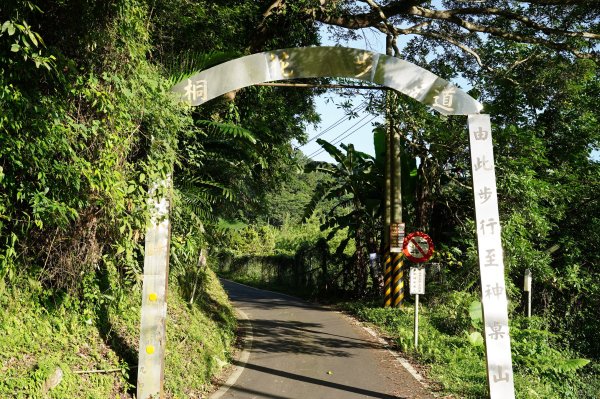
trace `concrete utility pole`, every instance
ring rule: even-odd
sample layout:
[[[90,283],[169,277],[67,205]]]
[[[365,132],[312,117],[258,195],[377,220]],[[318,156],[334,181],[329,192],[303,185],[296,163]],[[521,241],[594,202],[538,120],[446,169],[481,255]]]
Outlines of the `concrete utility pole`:
[[[384,254],[383,258],[384,262],[384,307],[390,307],[392,304],[392,269],[390,247],[391,210],[391,135],[390,129],[386,126],[385,133],[385,151],[384,188],[384,224],[383,228],[384,250]],[[390,96],[389,92],[386,96]]]
[[[391,210],[392,198],[392,180],[391,175],[392,169],[391,164],[392,154],[391,150],[392,146],[391,133],[391,125],[389,117],[390,113],[390,100],[391,92],[386,92],[386,115],[387,125],[385,128],[385,157],[384,180],[384,224],[383,228],[384,252],[383,260],[384,278],[384,307],[389,307],[393,304],[392,289],[392,261],[390,249]],[[391,39],[388,35],[386,45],[386,55],[392,55],[392,44]]]
[[[386,96],[386,153],[385,176],[385,197],[384,220],[384,245],[385,249],[384,260],[384,307],[400,306],[404,297],[403,269],[402,252],[391,252],[392,246],[398,251],[398,242],[392,245],[391,230],[392,224],[397,230],[402,220],[401,175],[401,159],[400,136],[399,132],[394,126],[394,121],[392,117],[392,112],[395,106],[396,93],[388,92]],[[392,36],[388,35],[386,42],[386,54],[391,57],[393,53]]]
[[[402,223],[402,203],[401,180],[401,155],[400,132],[394,127],[393,120],[389,118],[391,135],[391,180],[392,178],[391,191],[392,202],[391,211],[391,223],[396,224]],[[392,306],[399,307],[404,299],[404,279],[403,256],[400,251],[399,253],[392,253]]]

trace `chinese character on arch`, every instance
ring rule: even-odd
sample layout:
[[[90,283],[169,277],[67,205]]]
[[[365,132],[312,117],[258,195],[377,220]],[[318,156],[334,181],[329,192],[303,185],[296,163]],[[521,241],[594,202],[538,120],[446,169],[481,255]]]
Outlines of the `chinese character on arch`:
[[[185,92],[185,96],[190,103],[196,102],[199,98],[202,101],[206,101],[208,96],[207,89],[207,81],[205,80],[192,81],[191,79],[187,79],[187,84],[184,88]]]
[[[452,86],[443,89],[439,95],[432,97],[434,98],[434,102],[433,106],[437,107],[446,111],[450,112],[454,111],[453,103],[454,99],[454,95],[456,91],[456,88]]]
[[[475,140],[482,141],[488,140],[487,139],[489,135],[489,131],[485,130],[480,126],[474,133]]]

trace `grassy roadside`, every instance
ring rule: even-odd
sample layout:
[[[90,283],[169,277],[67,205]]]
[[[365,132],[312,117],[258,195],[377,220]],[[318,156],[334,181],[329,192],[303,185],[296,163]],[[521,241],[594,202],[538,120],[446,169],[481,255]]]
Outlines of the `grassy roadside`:
[[[420,307],[419,316],[419,348],[414,350],[414,307],[409,304],[400,309],[382,308],[379,303],[349,302],[338,304],[339,308],[351,314],[360,320],[374,325],[395,343],[398,349],[418,363],[426,366],[428,377],[442,393],[451,397],[480,399],[487,396],[484,348],[482,339],[477,331],[481,331],[481,322],[476,316],[473,320],[470,314],[470,304],[474,304],[475,296],[458,292],[446,296],[446,304],[437,303],[436,306]],[[514,317],[511,322],[511,339],[517,398],[526,399],[553,399],[576,398],[597,399],[600,394],[600,364],[577,358],[575,354],[559,347],[556,337],[544,330],[541,319]]]
[[[6,288],[0,295],[0,397],[4,399],[21,398],[73,398],[124,399],[133,397],[135,384],[140,306],[139,288],[115,292],[100,289],[101,282],[89,281],[84,296],[86,302],[81,302],[68,295],[49,295],[36,281],[30,281],[18,290]],[[167,398],[178,399],[199,397],[209,389],[211,378],[228,362],[235,332],[235,317],[225,294],[212,271],[208,270],[198,279],[198,293],[191,305],[189,290],[184,280],[170,278],[167,335],[167,360],[165,374]],[[59,384],[51,390],[43,384],[62,373]]]

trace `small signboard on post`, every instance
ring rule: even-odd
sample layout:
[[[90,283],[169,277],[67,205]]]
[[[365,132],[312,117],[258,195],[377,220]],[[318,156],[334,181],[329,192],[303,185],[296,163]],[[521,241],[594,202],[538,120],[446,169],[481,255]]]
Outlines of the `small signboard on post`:
[[[426,271],[424,267],[421,266],[417,267],[410,267],[410,275],[409,279],[410,287],[409,285],[411,295],[415,295],[415,302],[414,325],[414,346],[416,350],[418,347],[418,340],[419,318],[418,311],[419,313],[419,295],[425,294],[425,283]]]
[[[402,252],[403,242],[405,238],[405,223],[391,223],[390,228],[390,252],[394,253],[398,253]]]
[[[426,272],[425,268],[421,267],[411,267],[410,270],[409,287],[411,295],[421,295],[425,294],[425,280]]]
[[[422,232],[413,232],[406,237],[403,242],[403,252],[406,257],[413,262],[418,263],[422,263],[428,261],[433,254],[434,248],[431,238],[426,234]],[[410,268],[410,294],[415,296],[414,331],[414,345],[416,350],[418,347],[418,330],[419,320],[418,322],[419,295],[425,294],[425,282],[426,272],[424,267],[420,266]]]
[[[531,291],[532,283],[532,273],[530,269],[526,269],[524,279],[524,291],[529,292]]]

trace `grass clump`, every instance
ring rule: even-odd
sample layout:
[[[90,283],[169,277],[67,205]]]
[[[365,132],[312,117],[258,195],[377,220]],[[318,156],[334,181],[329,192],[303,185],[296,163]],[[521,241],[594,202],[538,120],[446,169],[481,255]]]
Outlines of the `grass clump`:
[[[45,398],[43,384],[59,367],[64,376],[58,385],[47,393],[49,398],[127,398],[129,366],[108,346],[94,322],[74,303],[70,297],[39,299],[40,289],[34,282],[28,289],[8,290],[0,298],[0,371],[3,376],[0,380],[0,398]],[[75,374],[79,371],[119,369],[117,372]]]
[[[88,279],[82,301],[75,296],[46,291],[36,281],[30,281],[27,288],[6,288],[0,299],[0,397],[4,399],[37,398],[72,398],[125,399],[134,397],[136,380],[141,294],[139,288],[102,290],[104,277]],[[187,294],[185,281],[171,277],[168,301],[167,344],[165,378],[165,392],[168,399],[200,397],[210,389],[211,378],[229,361],[235,333],[235,317],[226,296],[214,274],[209,269],[201,271],[197,280],[198,290],[193,302]],[[63,373],[59,384],[50,390],[43,385],[58,369]],[[89,373],[100,369],[102,373]]]

